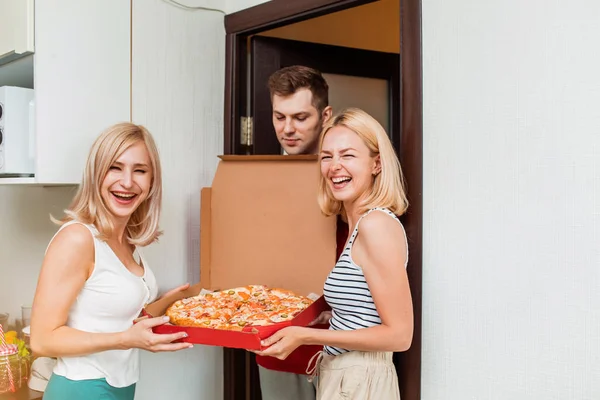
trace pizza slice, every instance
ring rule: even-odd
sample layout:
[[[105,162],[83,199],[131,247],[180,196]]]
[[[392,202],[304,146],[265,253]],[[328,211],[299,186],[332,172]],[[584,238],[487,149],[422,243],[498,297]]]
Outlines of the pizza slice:
[[[277,302],[282,305],[286,307],[297,308],[307,308],[314,301],[307,297],[299,295],[291,291],[283,289],[275,288],[270,291],[273,298],[272,302]]]
[[[227,300],[233,303],[240,305],[248,302],[257,301],[264,298],[267,291],[266,286],[260,285],[249,285],[247,286],[239,287],[225,290],[218,292],[215,296],[222,300]]]
[[[229,322],[230,325],[238,326],[242,328],[242,329],[248,326],[263,326],[268,325],[273,323],[269,318],[269,314],[262,311],[251,314],[243,312],[237,312],[232,318]]]
[[[228,322],[237,310],[233,307],[225,306],[214,301],[210,298],[197,297],[185,299],[175,302],[172,306],[167,309],[166,314],[169,318],[171,323],[181,326],[191,326],[215,328],[220,325]]]
[[[292,320],[294,318],[304,310],[304,308],[293,307],[289,307],[279,311],[271,313],[269,316],[270,321],[273,323],[278,323]]]

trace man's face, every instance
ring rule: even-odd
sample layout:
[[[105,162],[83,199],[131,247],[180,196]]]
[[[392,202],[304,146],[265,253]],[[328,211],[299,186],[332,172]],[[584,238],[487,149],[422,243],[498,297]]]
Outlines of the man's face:
[[[308,88],[298,89],[294,94],[287,96],[274,95],[272,100],[273,114],[273,123],[277,137],[281,145],[287,154],[293,155],[304,154],[316,154],[318,150],[318,141],[324,120],[327,119],[331,112],[331,108],[327,107],[321,115],[312,103],[312,93]]]

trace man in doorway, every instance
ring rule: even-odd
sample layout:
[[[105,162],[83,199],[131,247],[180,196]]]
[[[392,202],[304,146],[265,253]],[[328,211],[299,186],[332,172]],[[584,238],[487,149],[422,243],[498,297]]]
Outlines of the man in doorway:
[[[304,66],[293,66],[282,68],[270,76],[268,83],[272,106],[272,119],[275,132],[285,155],[317,154],[320,134],[323,126],[332,116],[332,109],[328,102],[329,87],[321,73],[315,69]],[[314,400],[316,396],[315,386],[307,380],[306,369],[311,359],[321,348],[314,346],[301,346],[283,361],[270,357],[256,356],[259,372],[262,400]],[[347,234],[347,224],[338,221],[337,237],[338,257],[340,252],[340,242],[343,249]]]
[[[268,84],[273,110],[272,119],[277,137],[285,153],[290,155],[309,154],[317,154],[320,133],[324,124],[332,115],[332,109],[328,102],[328,85],[320,72],[314,69],[304,66],[292,66],[281,69],[270,76]]]

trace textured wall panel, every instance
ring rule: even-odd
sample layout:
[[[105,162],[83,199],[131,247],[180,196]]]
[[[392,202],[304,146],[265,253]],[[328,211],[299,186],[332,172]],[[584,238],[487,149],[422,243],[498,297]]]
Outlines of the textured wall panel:
[[[600,119],[597,108],[600,103],[600,56],[589,51],[589,44],[600,36],[600,5],[593,1],[451,1],[423,1],[424,129],[423,400],[541,400],[590,400],[600,398],[600,257]]]

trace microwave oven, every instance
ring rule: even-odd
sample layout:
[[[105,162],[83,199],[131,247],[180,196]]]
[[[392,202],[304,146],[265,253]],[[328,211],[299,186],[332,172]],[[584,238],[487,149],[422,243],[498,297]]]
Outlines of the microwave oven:
[[[34,172],[35,146],[34,140],[35,136],[34,127],[34,89],[8,86],[1,86],[0,91],[0,179],[4,176],[33,176]]]

